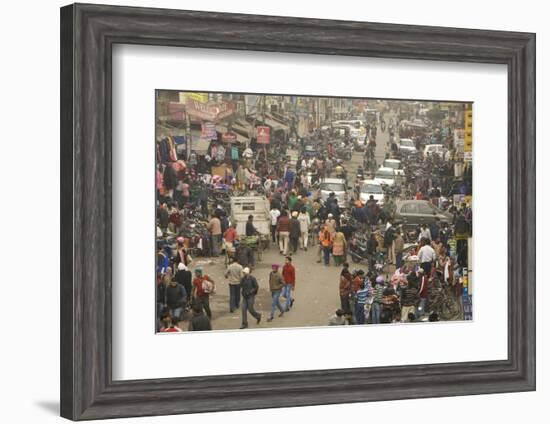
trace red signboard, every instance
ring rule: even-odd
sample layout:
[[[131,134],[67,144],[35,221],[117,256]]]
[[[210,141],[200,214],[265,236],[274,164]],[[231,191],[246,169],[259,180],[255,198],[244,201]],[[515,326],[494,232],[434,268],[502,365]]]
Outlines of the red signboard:
[[[235,143],[237,140],[237,135],[233,132],[227,132],[223,134],[222,135],[222,142],[233,143]]]
[[[264,126],[257,126],[256,129],[256,135],[257,143],[260,144],[269,144],[270,142],[270,127]]]

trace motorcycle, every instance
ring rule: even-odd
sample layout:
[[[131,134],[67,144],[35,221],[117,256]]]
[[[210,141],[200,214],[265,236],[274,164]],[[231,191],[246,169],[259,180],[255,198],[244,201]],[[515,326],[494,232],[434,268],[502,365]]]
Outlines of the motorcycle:
[[[336,157],[343,160],[351,160],[352,158],[352,150],[350,147],[342,145],[336,148]]]
[[[351,258],[354,263],[359,263],[362,261],[368,261],[371,259],[371,255],[368,253],[367,246],[367,240],[359,236],[355,236],[350,240],[349,247],[349,251]]]

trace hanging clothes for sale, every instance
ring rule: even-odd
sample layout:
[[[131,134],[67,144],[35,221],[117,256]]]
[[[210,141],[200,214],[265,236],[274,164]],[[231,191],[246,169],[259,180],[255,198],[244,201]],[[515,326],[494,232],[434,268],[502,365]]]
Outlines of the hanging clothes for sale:
[[[176,173],[173,167],[169,165],[167,165],[164,170],[163,177],[163,182],[165,189],[170,190],[174,190],[177,185],[177,178]]]
[[[169,136],[171,137],[168,137],[169,149],[169,160],[173,162],[177,161],[176,145],[173,137]]]
[[[216,144],[212,144],[210,148],[210,156],[214,158],[216,158],[218,149],[218,145]]]
[[[185,136],[174,136],[173,138],[176,145],[176,146],[181,145],[186,143],[186,139]]]
[[[236,146],[232,146],[231,149],[231,159],[234,160],[238,160],[239,158],[239,152],[237,147]]]
[[[216,161],[221,162],[223,162],[225,159],[226,149],[222,146],[224,145],[219,145],[221,146],[218,146],[217,150],[214,156]]]
[[[157,142],[157,147],[158,157],[159,163],[164,163],[168,162],[169,158],[169,147],[168,140],[169,139],[165,138]]]

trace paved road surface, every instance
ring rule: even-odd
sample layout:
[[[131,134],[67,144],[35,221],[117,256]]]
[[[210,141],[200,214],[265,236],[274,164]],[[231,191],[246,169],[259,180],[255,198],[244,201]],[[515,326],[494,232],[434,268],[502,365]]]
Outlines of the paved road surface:
[[[264,253],[262,261],[258,263],[252,274],[257,278],[260,288],[255,304],[256,310],[262,314],[262,320],[260,325],[256,325],[255,320],[249,315],[249,329],[326,325],[330,317],[340,305],[338,290],[340,267],[331,266],[327,267],[316,262],[317,258],[317,247],[312,247],[307,251],[298,251],[293,257],[297,280],[294,296],[296,300],[292,309],[279,318],[277,310],[273,322],[266,322],[270,314],[271,302],[271,296],[269,290],[268,277],[272,263],[283,264],[285,259],[274,246]],[[217,293],[211,297],[212,321],[213,329],[218,330],[238,329],[241,324],[241,311],[229,312],[229,290],[228,285],[223,276],[225,269],[222,258],[205,259],[197,258],[192,267],[202,266],[207,274],[217,283]],[[186,329],[186,322],[181,322],[182,329]]]

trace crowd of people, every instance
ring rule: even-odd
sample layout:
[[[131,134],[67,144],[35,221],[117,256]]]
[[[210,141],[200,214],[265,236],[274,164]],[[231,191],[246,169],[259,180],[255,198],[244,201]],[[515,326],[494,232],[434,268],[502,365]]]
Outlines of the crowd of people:
[[[285,259],[284,267],[274,264],[268,278],[272,302],[268,323],[290,311],[294,303],[293,293],[296,282],[293,258],[313,247],[317,252],[317,262],[327,266],[342,267],[338,288],[340,307],[330,320],[329,325],[402,322],[461,318],[462,269],[467,266],[467,237],[471,230],[471,207],[462,200],[459,204],[443,194],[452,185],[455,155],[450,138],[451,130],[438,127],[430,135],[436,142],[448,145],[445,154],[401,159],[407,164],[403,181],[385,193],[383,202],[375,201],[372,195],[366,202],[359,200],[358,192],[343,204],[332,191],[324,201],[317,183],[324,178],[335,176],[346,178],[351,174],[338,154],[335,144],[351,145],[355,142],[347,134],[335,143],[333,130],[313,129],[307,137],[292,141],[286,136],[276,137],[270,149],[255,149],[254,142],[240,160],[221,158],[196,158],[187,162],[180,159],[157,165],[157,331],[177,332],[185,320],[189,331],[212,330],[210,298],[216,291],[216,283],[198,267],[192,268],[193,259],[199,255],[214,257],[232,251],[224,276],[229,286],[229,312],[242,311],[241,329],[247,328],[249,314],[259,323],[263,317],[254,307],[259,288],[255,274],[256,259],[254,253],[240,238],[260,234],[250,214],[243,234],[238,234],[236,223],[230,221],[229,199],[231,195],[251,193],[262,195],[269,200],[270,243]],[[401,199],[426,200],[454,216],[452,222],[435,222],[410,230],[395,220],[396,202]],[[390,132],[385,158],[396,157],[395,140],[399,135],[398,122],[387,125],[381,116],[379,125]],[[367,129],[365,158],[369,159],[376,145],[377,127],[373,124]],[[210,175],[204,161],[213,166],[225,163],[228,170],[224,176]],[[275,152],[297,147],[301,154],[293,162]],[[409,134],[419,148],[431,141],[421,134]],[[350,270],[348,259],[365,260],[365,269]],[[354,250],[364,238],[365,255],[358,258]],[[369,173],[360,166],[356,174],[358,184]],[[314,143],[318,148],[313,155],[305,146]],[[436,295],[441,292],[449,294],[443,301]],[[406,251],[406,244],[414,246]]]

